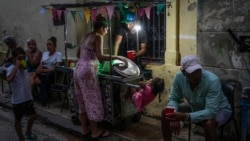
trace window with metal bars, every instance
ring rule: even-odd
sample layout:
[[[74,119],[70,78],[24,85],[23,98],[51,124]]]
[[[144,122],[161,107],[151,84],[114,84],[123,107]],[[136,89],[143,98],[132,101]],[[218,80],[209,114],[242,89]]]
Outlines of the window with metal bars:
[[[163,9],[158,15],[157,12],[157,7],[155,6],[151,8],[150,19],[150,20],[147,18],[145,14],[139,19],[140,23],[147,32],[148,41],[147,46],[147,51],[145,55],[143,57],[142,55],[142,60],[146,62],[151,62],[164,63],[165,58],[166,42],[166,8]]]

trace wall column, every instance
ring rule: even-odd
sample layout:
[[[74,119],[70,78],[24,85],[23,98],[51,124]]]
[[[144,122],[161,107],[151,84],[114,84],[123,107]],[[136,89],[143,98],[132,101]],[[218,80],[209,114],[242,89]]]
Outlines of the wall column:
[[[180,0],[176,0],[172,2],[172,6],[167,9],[167,13],[169,13],[170,14],[166,14],[167,24],[166,32],[167,30],[166,37],[166,46],[165,60],[165,64],[174,65],[179,65],[180,60],[179,43],[179,20],[180,22],[179,18]]]

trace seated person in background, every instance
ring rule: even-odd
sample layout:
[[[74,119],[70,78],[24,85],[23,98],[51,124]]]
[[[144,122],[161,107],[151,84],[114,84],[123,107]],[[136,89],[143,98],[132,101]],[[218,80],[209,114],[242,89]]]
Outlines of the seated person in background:
[[[42,105],[43,107],[47,106],[47,96],[50,96],[50,84],[53,83],[54,79],[54,70],[56,66],[60,66],[62,63],[62,55],[60,52],[56,51],[57,41],[58,40],[54,37],[52,37],[47,40],[47,51],[43,53],[41,61],[39,66],[36,71],[36,72],[39,76],[40,80],[42,81],[41,85],[41,89],[40,89]]]
[[[35,72],[40,63],[42,57],[42,53],[37,47],[36,40],[31,38],[30,37],[27,41],[27,46],[28,48],[26,52],[27,54],[27,68],[28,72]]]
[[[146,82],[140,82],[139,85],[140,87],[138,88],[130,87],[128,91],[128,94],[124,97],[128,96],[131,97],[134,104],[135,105],[138,112],[141,112],[145,107],[147,105],[154,100],[157,95],[158,94],[162,93],[164,89],[165,84],[164,83],[164,79],[162,79],[157,77],[150,80],[145,83]],[[160,95],[159,97],[159,102],[160,100]]]
[[[3,41],[7,46],[8,47],[7,52],[3,60],[5,65],[7,65],[6,67],[12,63],[12,50],[17,47],[18,47],[17,44],[16,39],[13,37],[8,35],[7,37],[6,35]]]
[[[28,49],[26,51],[27,70],[29,73],[30,80],[31,86],[32,89],[33,85],[37,85],[41,83],[40,79],[37,76],[35,72],[40,63],[42,57],[42,53],[37,47],[36,40],[31,38],[30,37],[27,41],[27,45]]]
[[[163,109],[162,114],[162,122],[161,124],[162,128],[162,132],[164,141],[172,141],[172,133],[179,134],[180,132],[180,121],[188,121],[194,123],[201,123],[204,130],[205,138],[206,141],[217,141],[216,129],[226,122],[230,117],[232,112],[231,107],[226,97],[222,92],[220,79],[213,73],[202,68],[199,60],[196,56],[191,55],[184,57],[181,61],[181,71],[176,74],[173,81],[167,106],[175,107],[175,113],[165,113]],[[187,102],[181,103],[183,99]]]

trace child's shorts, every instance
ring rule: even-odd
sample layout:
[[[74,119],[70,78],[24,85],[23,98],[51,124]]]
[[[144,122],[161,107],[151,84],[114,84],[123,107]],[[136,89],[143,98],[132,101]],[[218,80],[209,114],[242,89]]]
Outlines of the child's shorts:
[[[12,104],[15,117],[16,120],[21,120],[24,115],[27,116],[31,115],[35,115],[36,113],[34,105],[32,100],[30,100],[23,103],[17,104]]]

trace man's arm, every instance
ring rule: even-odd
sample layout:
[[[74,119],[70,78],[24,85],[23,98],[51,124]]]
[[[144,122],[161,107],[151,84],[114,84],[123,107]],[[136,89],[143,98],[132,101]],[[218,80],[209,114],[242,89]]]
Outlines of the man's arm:
[[[140,29],[142,30],[139,32],[140,47],[139,51],[134,55],[137,56],[141,56],[145,54],[146,53],[147,39],[147,34],[145,30],[144,29]]]
[[[140,46],[140,50],[135,54],[136,58],[137,56],[141,56],[145,54],[146,52],[146,43],[141,43]]]
[[[215,117],[219,109],[220,102],[221,96],[222,98],[221,84],[219,79],[215,79],[217,80],[212,81],[207,85],[209,85],[207,89],[208,89],[205,99],[205,108],[202,110],[190,113],[191,121],[200,121],[208,119],[211,119]]]
[[[183,98],[183,96],[180,89],[181,89],[182,85],[181,87],[179,82],[182,81],[181,75],[182,75],[179,71],[175,76],[173,80],[173,81],[169,97],[168,102],[168,106],[170,106],[174,107],[177,112],[179,106],[178,106],[181,101]]]
[[[118,55],[119,48],[123,37],[122,36],[118,34],[116,37],[114,47],[115,51],[114,49],[114,55]]]

